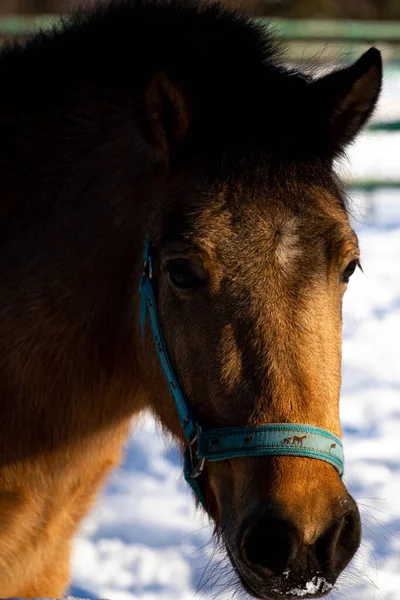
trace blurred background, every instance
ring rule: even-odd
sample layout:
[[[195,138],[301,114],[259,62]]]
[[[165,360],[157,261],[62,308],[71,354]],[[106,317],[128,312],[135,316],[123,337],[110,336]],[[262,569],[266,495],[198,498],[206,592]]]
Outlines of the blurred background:
[[[341,412],[346,460],[346,483],[359,504],[363,521],[363,542],[360,550],[331,595],[332,600],[400,600],[400,204],[400,0],[225,0],[260,18],[271,18],[271,26],[287,45],[286,60],[288,64],[320,73],[352,61],[373,44],[381,49],[384,60],[384,85],[378,108],[370,124],[336,168],[346,184],[354,227],[359,237],[364,273],[358,272],[353,276],[344,300],[343,369]],[[200,599],[230,600],[233,596],[231,584],[234,579],[222,553],[212,542],[212,528],[200,512],[195,513],[193,499],[182,478],[179,455],[173,445],[163,438],[149,415],[145,415],[128,440],[124,463],[113,474],[74,542],[71,594],[87,598],[109,598],[113,600],[189,600],[195,596]],[[46,27],[73,7],[74,2],[63,0],[0,0],[0,53],[3,40],[22,39],[39,27]]]
[[[346,0],[240,0],[227,0],[232,4],[243,6],[253,13],[270,16],[279,16],[291,18],[317,18],[321,17],[345,19],[382,19],[387,20],[400,19],[400,5],[398,0],[357,0],[357,2],[350,2]],[[13,14],[22,13],[26,14],[47,13],[59,13],[66,10],[77,4],[78,0],[2,0],[0,10],[5,14]]]

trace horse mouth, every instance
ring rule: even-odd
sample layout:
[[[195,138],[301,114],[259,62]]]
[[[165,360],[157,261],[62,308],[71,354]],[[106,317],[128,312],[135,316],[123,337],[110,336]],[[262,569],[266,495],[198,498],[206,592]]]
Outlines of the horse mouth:
[[[229,559],[236,574],[245,591],[252,596],[260,600],[280,600],[289,599],[294,600],[300,598],[304,600],[321,598],[324,597],[333,590],[334,585],[322,577],[317,574],[307,577],[297,578],[295,582],[290,576],[289,571],[282,576],[274,576],[267,578],[262,578],[259,573],[252,572],[242,565],[239,560],[235,559],[234,554],[229,548],[228,544],[225,542],[226,549]]]

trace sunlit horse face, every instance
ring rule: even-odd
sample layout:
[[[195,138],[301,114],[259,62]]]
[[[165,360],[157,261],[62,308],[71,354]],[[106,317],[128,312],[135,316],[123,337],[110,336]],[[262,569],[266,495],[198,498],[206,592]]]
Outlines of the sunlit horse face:
[[[350,227],[344,199],[336,184],[330,160],[263,160],[254,157],[227,177],[200,168],[177,168],[171,175],[161,210],[155,216],[150,234],[159,254],[156,267],[159,313],[166,341],[179,381],[203,427],[255,426],[267,423],[298,423],[315,425],[340,436],[339,405],[341,362],[342,299],[351,276],[360,261],[356,235]],[[208,464],[201,480],[207,506],[226,547],[227,552],[246,590],[258,598],[308,597],[326,594],[359,547],[361,528],[357,507],[334,468],[327,463],[304,457],[240,457]],[[380,69],[375,55],[369,68],[364,64],[361,75],[355,71],[353,86],[348,83],[340,104],[331,109],[332,128],[336,119],[337,136],[344,144],[357,132],[377,98],[380,82]],[[182,439],[173,404],[159,370],[153,366],[161,394],[154,395],[155,409],[165,426]],[[178,117],[181,104],[176,102]],[[302,444],[300,439],[287,442]]]
[[[286,183],[276,184],[268,174],[249,190],[239,182],[217,188],[205,208],[200,201],[181,223],[178,215],[173,216],[174,228],[167,221],[160,246],[159,298],[161,319],[165,326],[165,335],[184,390],[194,407],[199,420],[205,427],[253,426],[265,423],[305,423],[322,427],[340,436],[339,407],[341,353],[341,304],[348,280],[359,260],[358,240],[349,225],[346,211],[333,183],[320,186],[298,182],[288,166]],[[275,590],[286,591],[319,575],[332,582],[350,559],[359,543],[360,525],[357,508],[334,469],[328,464],[311,459],[258,457],[233,459],[209,464],[203,478],[209,510],[216,520],[231,558],[247,588],[262,596]],[[321,579],[318,591],[325,589]],[[289,568],[290,574],[282,579]]]

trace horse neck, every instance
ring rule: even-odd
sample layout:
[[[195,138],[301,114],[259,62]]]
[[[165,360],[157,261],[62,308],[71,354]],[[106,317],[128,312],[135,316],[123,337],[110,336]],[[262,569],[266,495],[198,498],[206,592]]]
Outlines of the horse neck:
[[[61,441],[60,436],[72,439],[121,422],[145,406],[146,402],[140,380],[137,354],[142,349],[139,333],[138,288],[141,271],[143,245],[151,208],[152,171],[143,172],[144,158],[125,118],[116,118],[111,105],[108,115],[94,106],[87,120],[77,124],[69,115],[55,109],[40,121],[35,113],[20,115],[25,128],[9,129],[9,141],[16,150],[11,170],[9,161],[0,159],[0,178],[8,192],[1,209],[7,218],[2,221],[0,238],[2,290],[0,296],[0,338],[3,350],[0,368],[0,403],[11,413],[4,439],[12,435],[31,444],[35,440]],[[60,136],[60,122],[65,129]]]

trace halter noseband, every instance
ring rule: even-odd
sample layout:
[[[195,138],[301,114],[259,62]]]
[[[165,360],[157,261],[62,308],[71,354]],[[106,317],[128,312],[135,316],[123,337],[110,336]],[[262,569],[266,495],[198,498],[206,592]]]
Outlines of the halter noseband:
[[[190,405],[182,392],[170,360],[164,339],[158,314],[153,279],[153,247],[150,241],[147,241],[144,253],[144,267],[140,285],[141,302],[140,307],[140,325],[143,339],[146,320],[148,316],[153,339],[161,367],[174,400],[181,426],[188,444],[184,454],[184,475],[202,505],[205,505],[203,495],[197,479],[204,469],[205,461],[215,461],[244,456],[297,456],[317,459],[330,463],[343,477],[344,463],[343,447],[340,439],[329,431],[309,425],[278,423],[245,428],[231,427],[207,430],[203,430],[195,418]]]

